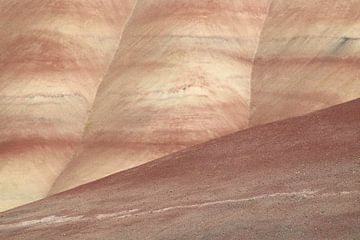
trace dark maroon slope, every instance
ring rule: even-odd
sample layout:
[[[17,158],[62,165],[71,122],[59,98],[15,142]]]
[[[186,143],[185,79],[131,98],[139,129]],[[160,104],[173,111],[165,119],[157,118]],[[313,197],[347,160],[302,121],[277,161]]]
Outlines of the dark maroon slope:
[[[132,239],[360,239],[360,99],[308,115],[257,127],[190,148],[138,167],[1,214],[0,221],[0,239],[95,239],[99,240]]]

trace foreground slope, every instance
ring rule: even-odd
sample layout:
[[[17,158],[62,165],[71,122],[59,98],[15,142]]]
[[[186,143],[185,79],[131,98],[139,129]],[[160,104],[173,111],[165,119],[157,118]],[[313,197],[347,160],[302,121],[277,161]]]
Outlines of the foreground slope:
[[[31,204],[0,214],[0,239],[23,239],[186,239],[359,239],[360,197],[360,99],[353,101],[305,116],[269,124],[246,130],[200,145],[182,151],[140,166],[53,196]]]
[[[269,4],[269,0],[216,0],[212,1],[202,0],[139,0],[125,30],[119,49],[109,70],[98,91],[84,140],[84,150],[70,163],[54,185],[52,193],[68,189],[141,164],[189,146],[204,142],[248,127],[250,92],[250,82],[253,59]]]
[[[314,1],[304,0],[273,0],[265,22],[254,64],[251,82],[251,110],[250,125],[253,126],[301,115],[360,97],[360,82],[359,78],[360,72],[360,1],[356,0],[318,0]]]
[[[119,42],[123,26],[132,8],[132,0],[117,1],[109,0],[74,0],[70,1],[58,0],[2,0],[0,4],[0,190],[0,211],[24,204],[46,196],[54,181],[71,159],[81,139],[83,130],[99,84],[110,63]]]

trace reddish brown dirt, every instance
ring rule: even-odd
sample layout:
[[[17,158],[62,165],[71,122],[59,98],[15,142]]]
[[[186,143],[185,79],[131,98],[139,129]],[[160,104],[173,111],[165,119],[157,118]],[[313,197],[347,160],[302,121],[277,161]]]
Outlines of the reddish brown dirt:
[[[0,239],[104,239],[108,240],[123,239],[360,239],[360,147],[360,99],[304,116],[261,126],[246,130],[193,147],[146,164],[73,189],[16,209],[5,212],[0,215]]]

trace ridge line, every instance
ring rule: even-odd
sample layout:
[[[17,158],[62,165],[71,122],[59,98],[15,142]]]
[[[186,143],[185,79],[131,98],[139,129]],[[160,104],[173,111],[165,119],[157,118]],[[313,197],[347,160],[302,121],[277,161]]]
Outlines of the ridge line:
[[[135,1],[129,15],[126,20],[122,30],[120,34],[119,40],[117,44],[117,47],[111,59],[107,68],[102,76],[99,84],[97,88],[92,102],[90,107],[88,111],[89,111],[87,118],[83,126],[82,133],[80,139],[80,143],[81,145],[76,147],[77,148],[72,155],[69,161],[64,167],[62,171],[60,173],[55,179],[51,185],[51,186],[45,196],[46,197],[53,195],[55,193],[51,193],[53,188],[55,184],[59,178],[73,161],[76,156],[82,151],[82,145],[85,133],[89,124],[91,115],[92,115],[93,109],[99,90],[100,87],[103,83],[105,78],[108,74],[110,69],[119,50],[123,37],[124,33],[128,27],[128,25],[133,16],[135,9],[136,8],[138,4],[138,0],[135,0]]]
[[[257,44],[253,57],[253,63],[251,69],[250,79],[249,84],[249,107],[248,124],[248,128],[251,127],[250,121],[251,121],[252,100],[252,84],[254,71],[255,63],[258,53],[261,40],[262,40],[263,33],[270,11],[271,8],[273,4],[274,0],[269,0],[267,11],[262,26],[260,30]]]

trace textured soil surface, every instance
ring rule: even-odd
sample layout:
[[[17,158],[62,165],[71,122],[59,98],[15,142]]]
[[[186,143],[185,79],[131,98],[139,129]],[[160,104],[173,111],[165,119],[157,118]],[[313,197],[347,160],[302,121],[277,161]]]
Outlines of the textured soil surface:
[[[360,239],[360,99],[353,101],[300,117],[264,125],[246,130],[199,145],[190,148],[146,164],[12,210],[0,214],[0,239],[104,239],[108,240],[123,239]]]

